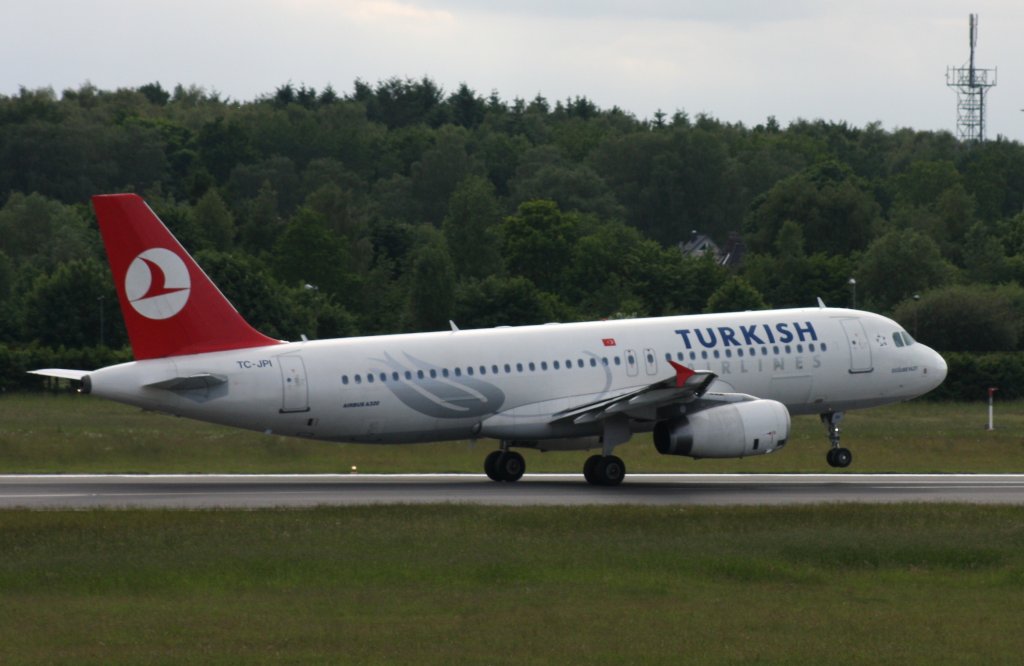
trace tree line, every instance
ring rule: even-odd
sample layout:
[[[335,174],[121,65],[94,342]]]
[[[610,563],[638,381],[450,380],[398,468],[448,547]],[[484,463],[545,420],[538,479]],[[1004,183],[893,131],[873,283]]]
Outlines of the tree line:
[[[947,351],[1016,351],[1024,340],[1024,146],[1002,138],[981,144],[962,144],[949,133],[800,120],[783,127],[772,118],[752,127],[679,111],[642,120],[618,108],[602,109],[584,97],[551,102],[543,97],[510,100],[461,86],[448,93],[431,80],[394,78],[372,84],[357,80],[349,93],[285,84],[253,101],[235,101],[197,87],[149,85],[110,91],[87,85],[63,91],[21,89],[16,95],[0,96],[0,343],[10,350],[122,348],[127,341],[88,200],[93,193],[140,192],[251,323],[270,335],[291,339],[442,329],[451,318],[462,328],[767,307],[851,305],[894,315],[921,340]],[[740,265],[726,268],[709,257],[685,257],[677,246],[697,231],[722,244],[737,233],[745,249]]]

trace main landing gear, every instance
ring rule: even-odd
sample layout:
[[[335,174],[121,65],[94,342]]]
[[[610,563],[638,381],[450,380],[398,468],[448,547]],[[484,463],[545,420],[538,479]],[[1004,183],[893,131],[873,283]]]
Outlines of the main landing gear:
[[[507,445],[503,441],[501,450],[492,451],[485,459],[484,469],[487,476],[494,481],[516,482],[524,475],[526,466],[523,456],[517,452],[509,450]]]
[[[840,429],[838,424],[843,419],[843,412],[828,412],[820,415],[821,420],[826,426],[831,447],[827,454],[827,461],[830,466],[838,468],[844,468],[849,466],[852,461],[852,454],[849,449],[840,446]]]
[[[615,455],[592,455],[585,462],[583,471],[586,481],[593,485],[614,486],[619,484],[623,481],[626,471],[624,462]]]
[[[508,444],[503,442],[501,449],[492,452],[485,458],[484,469],[487,476],[494,481],[514,482],[519,480],[524,474],[526,466],[523,456],[517,452],[508,449]],[[625,463],[615,455],[592,455],[585,462],[583,471],[585,479],[592,485],[609,486],[619,485],[624,479],[626,472]]]

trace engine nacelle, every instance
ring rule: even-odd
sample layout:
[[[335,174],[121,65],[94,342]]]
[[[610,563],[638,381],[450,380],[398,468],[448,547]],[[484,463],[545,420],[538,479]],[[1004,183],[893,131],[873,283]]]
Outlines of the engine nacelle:
[[[687,456],[695,458],[722,458],[741,457],[769,453],[785,445],[790,432],[790,414],[782,403],[772,400],[759,400],[719,405],[656,424],[653,433],[655,446],[660,454]]]

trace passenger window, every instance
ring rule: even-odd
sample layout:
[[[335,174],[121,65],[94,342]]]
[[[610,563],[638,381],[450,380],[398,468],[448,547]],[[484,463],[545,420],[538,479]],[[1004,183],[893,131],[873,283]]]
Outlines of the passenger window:
[[[374,377],[373,375],[368,373],[367,378],[367,382],[369,383],[373,383],[374,381]]]
[[[349,379],[347,375],[342,375],[341,380],[343,385],[348,385],[349,381]]]
[[[528,365],[528,367],[531,372],[536,370],[534,362],[529,362]]]
[[[546,371],[547,369],[547,363],[546,361],[542,361],[540,366],[542,371]]]
[[[590,362],[591,367],[596,367],[597,363],[595,358],[591,357]]]
[[[559,370],[560,368],[560,363],[558,360],[554,360],[556,361],[553,361],[553,369],[555,370]]]
[[[474,374],[474,370],[472,366],[467,366],[466,373],[468,376],[472,376]]]
[[[803,348],[802,344],[797,344],[796,349],[798,354],[799,353],[803,353]]]
[[[430,369],[429,373],[431,378],[435,378],[437,377],[437,373],[435,369]]]
[[[400,377],[399,373],[397,371],[392,373],[392,377],[393,381],[399,381]]]
[[[418,370],[416,374],[418,379],[424,379],[424,374],[423,370]]]
[[[516,366],[517,371],[519,372],[523,372],[523,364],[521,363],[517,363]]]
[[[648,353],[646,359],[647,357],[647,361],[650,365],[654,363],[654,357],[653,353]]]
[[[410,371],[405,371],[404,375],[406,380],[410,380],[412,379],[412,375]]]
[[[446,378],[449,376],[449,370],[446,368],[445,367],[442,371],[442,376]]]
[[[827,351],[827,347],[826,343],[822,342],[820,346],[822,352],[823,352]]]
[[[497,374],[499,373],[499,369],[497,365],[492,365],[492,374],[498,375]]]
[[[460,377],[462,373],[461,370],[461,368],[457,367],[454,369],[454,373],[456,377]]]
[[[361,375],[357,374],[354,378],[356,384],[361,384]]]
[[[616,356],[615,355],[614,359],[614,363],[617,367],[621,365],[621,361],[620,357]],[[630,359],[630,363],[634,363],[633,359]]]
[[[603,366],[607,367],[609,363],[607,357],[602,357],[601,361]]]

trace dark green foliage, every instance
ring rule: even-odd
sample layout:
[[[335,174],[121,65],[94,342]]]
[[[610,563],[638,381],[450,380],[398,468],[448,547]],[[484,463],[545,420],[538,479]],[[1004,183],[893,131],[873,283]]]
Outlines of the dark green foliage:
[[[21,90],[0,100],[0,340],[12,344],[95,345],[99,336],[98,299],[104,256],[87,198],[99,192],[139,191],[189,250],[205,257],[227,280],[240,311],[269,333],[286,337],[362,334],[444,327],[453,313],[460,326],[673,314],[723,308],[808,306],[819,296],[829,305],[852,305],[851,276],[857,280],[857,305],[887,313],[916,292],[932,318],[921,339],[964,349],[1018,349],[1023,335],[1004,317],[1006,289],[982,293],[967,316],[938,316],[951,307],[946,285],[1004,285],[1024,278],[1024,147],[1003,139],[975,146],[962,145],[948,132],[885,131],[876,123],[863,128],[817,120],[781,126],[772,118],[751,128],[681,111],[644,121],[615,108],[603,110],[585,96],[551,102],[542,96],[504,101],[496,91],[482,97],[465,83],[448,92],[427,77],[355,83],[348,93],[288,82],[252,102],[232,102],[196,86],[148,84],[132,89]],[[695,230],[724,246],[731,233],[742,231],[747,253],[739,267],[726,269],[708,259],[685,260],[675,247]],[[105,343],[124,341],[111,290],[105,287]],[[912,312],[901,305],[896,313],[909,329]]]
[[[772,189],[754,201],[744,225],[751,246],[758,251],[767,251],[776,238],[783,223],[788,220],[795,221],[803,229],[807,251],[836,255],[864,249],[870,241],[873,227],[881,215],[881,210],[864,181],[853,174],[850,168],[835,162],[826,162],[812,167],[775,185]]]
[[[917,339],[939,350],[982,352],[1016,350],[1024,347],[1024,290],[1017,283],[998,287],[975,285],[955,285],[926,292],[918,300],[908,299],[897,306],[893,314]]]
[[[709,297],[705,312],[730,312],[765,309],[767,307],[760,293],[741,277],[732,276]]]
[[[577,216],[564,214],[554,201],[530,201],[520,205],[516,214],[507,218],[502,226],[503,251],[510,273],[526,277],[543,290],[558,291],[562,286],[572,248],[580,233],[580,222]]]
[[[938,246],[930,237],[910,229],[889,232],[872,242],[855,267],[861,301],[883,310],[889,310],[898,302],[922,290],[941,286],[951,279],[953,270],[942,257]]]
[[[966,352],[947,352],[943,354],[949,368],[947,378],[941,386],[928,394],[928,398],[934,400],[986,400],[989,387],[999,388],[997,395],[999,400],[1010,400],[1024,397],[1024,352],[1007,352],[978,354]]]

